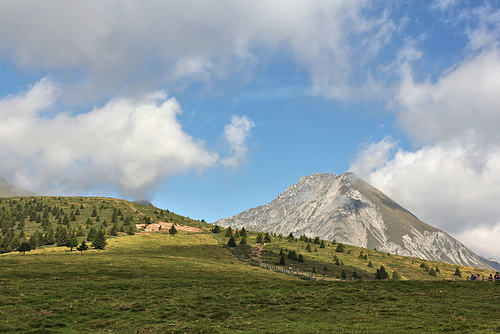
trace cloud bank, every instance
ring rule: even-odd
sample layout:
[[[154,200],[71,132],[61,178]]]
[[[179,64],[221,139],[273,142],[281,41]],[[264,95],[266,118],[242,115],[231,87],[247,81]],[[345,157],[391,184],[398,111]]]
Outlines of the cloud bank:
[[[175,98],[168,98],[164,92],[159,91],[137,98],[114,98],[102,106],[81,114],[60,113],[51,116],[50,111],[58,101],[60,93],[57,85],[48,79],[43,79],[25,92],[0,100],[0,174],[15,180],[18,185],[34,191],[58,193],[83,193],[94,190],[114,189],[125,196],[135,198],[147,196],[154,192],[160,182],[169,176],[191,170],[201,171],[207,168],[216,166],[219,162],[218,154],[207,149],[205,143],[191,136],[183,130],[176,116],[183,112]],[[219,163],[235,168],[244,161],[247,152],[246,139],[254,123],[245,116],[234,116],[231,123],[225,127],[225,134],[233,154]]]
[[[462,13],[462,19],[480,19],[477,29],[468,29],[467,34],[469,38],[468,54],[463,61],[446,70],[434,81],[428,78],[420,81],[413,76],[412,63],[416,58],[401,62],[401,82],[394,102],[399,125],[413,140],[414,150],[403,149],[398,142],[388,137],[377,143],[370,144],[360,151],[351,166],[351,170],[358,173],[373,185],[394,198],[424,221],[448,232],[481,254],[500,257],[496,245],[500,237],[500,209],[496,202],[500,195],[500,136],[498,130],[500,123],[500,51],[498,43],[500,32],[500,11],[495,11],[490,8],[481,8],[472,13]],[[453,6],[454,2],[442,1],[443,6]]]
[[[374,79],[370,69],[372,62],[389,43],[397,25],[390,17],[390,9],[384,11],[371,1],[361,0],[288,2],[280,0],[271,2],[262,0],[248,1],[223,0],[214,2],[200,1],[164,2],[166,1],[107,1],[63,2],[15,1],[3,3],[0,13],[0,56],[27,70],[56,70],[67,75],[62,77],[66,99],[81,102],[92,98],[98,101],[106,94],[147,92],[158,84],[175,84],[181,86],[197,82],[209,87],[233,75],[243,74],[250,77],[253,69],[264,59],[267,52],[284,48],[310,76],[312,93],[339,99],[359,98],[359,89],[370,96],[380,93],[381,86]],[[78,76],[70,71],[79,70]]]

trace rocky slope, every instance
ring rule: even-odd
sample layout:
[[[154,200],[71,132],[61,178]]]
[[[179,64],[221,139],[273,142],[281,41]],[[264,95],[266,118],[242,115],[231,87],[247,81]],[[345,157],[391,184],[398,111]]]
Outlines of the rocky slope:
[[[239,228],[244,227],[249,230],[269,232],[285,235],[292,233],[296,236],[305,235],[309,237],[319,236],[320,238],[378,250],[400,255],[484,268],[491,268],[475,254],[458,241],[442,231],[423,222],[385,195],[352,173],[346,173],[339,176],[331,174],[315,174],[300,178],[297,184],[293,184],[280,194],[269,204],[250,209],[234,216],[219,220],[215,224],[226,227]]]
[[[0,177],[0,197],[4,197],[25,196],[29,196],[34,194],[28,191],[14,186],[4,179]]]

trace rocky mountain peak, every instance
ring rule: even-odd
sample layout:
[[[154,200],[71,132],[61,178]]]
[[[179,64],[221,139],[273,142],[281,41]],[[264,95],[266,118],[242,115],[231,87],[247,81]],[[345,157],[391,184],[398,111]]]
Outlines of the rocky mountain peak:
[[[215,224],[227,227],[239,228],[244,227],[250,230],[275,233],[285,235],[292,233],[297,236],[304,234],[309,237],[319,237],[326,240],[336,241],[367,248],[373,248],[390,253],[452,263],[488,268],[486,264],[475,254],[455,239],[444,232],[421,221],[410,212],[351,172],[340,175],[325,173],[321,174],[317,173],[301,177],[296,184],[291,185],[268,204],[247,210],[237,215],[219,220]]]

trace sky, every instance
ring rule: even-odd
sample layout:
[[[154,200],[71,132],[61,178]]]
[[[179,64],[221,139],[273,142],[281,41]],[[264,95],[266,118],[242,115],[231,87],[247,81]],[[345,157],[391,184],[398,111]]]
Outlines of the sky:
[[[130,200],[146,198],[159,207],[209,223],[267,203],[304,175],[353,171],[427,223],[445,231],[482,256],[500,258],[500,75],[500,1],[411,1],[368,0],[308,1],[289,0],[139,1],[6,1],[0,2],[0,176],[15,185],[41,194],[119,197]]]

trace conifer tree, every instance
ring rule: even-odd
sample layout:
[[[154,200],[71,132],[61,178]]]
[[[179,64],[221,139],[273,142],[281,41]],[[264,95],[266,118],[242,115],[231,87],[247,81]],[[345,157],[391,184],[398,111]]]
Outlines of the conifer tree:
[[[247,232],[245,228],[246,227],[242,227],[241,231],[240,232],[240,236],[245,237],[247,236]]]
[[[130,225],[127,231],[127,235],[135,235],[136,231],[136,227],[133,223],[132,225]]]
[[[324,240],[321,240],[320,248],[325,248],[326,246]]]
[[[434,268],[430,268],[428,272],[429,275],[433,276],[437,276],[437,274]]]
[[[234,234],[234,238],[236,239],[240,237],[240,233],[239,232],[237,228]]]
[[[44,233],[43,240],[43,244],[46,245],[51,245],[55,243],[54,231],[52,227],[49,227],[49,228],[45,234]]]
[[[267,231],[264,237],[264,242],[267,243],[271,243],[272,241],[272,239],[269,233]]]
[[[117,223],[115,223],[110,230],[109,233],[112,236],[117,236],[118,234],[118,228]]]
[[[314,244],[320,244],[321,242],[320,238],[318,237],[320,236],[316,236],[314,240]]]
[[[240,245],[246,245],[247,243],[247,238],[246,237],[242,237],[241,242],[240,240]]]
[[[299,254],[297,260],[299,262],[303,263],[304,262],[304,258],[302,254]]]
[[[296,240],[295,239],[295,238],[292,232],[291,231],[287,238],[287,240],[291,242]]]
[[[306,249],[308,252],[311,252],[311,245],[309,244],[307,244]]]
[[[31,246],[28,241],[27,242],[26,240],[22,242],[17,249],[18,251],[23,253],[24,256],[26,251],[30,252],[29,251],[31,250]]]
[[[97,213],[96,207],[94,205],[93,210],[91,216],[92,217],[97,217],[98,214]]]
[[[169,230],[169,234],[174,235],[177,233],[177,229],[175,228],[175,224],[172,224],[171,228]]]
[[[231,247],[236,247],[237,245],[236,246],[236,241],[234,237],[235,236],[231,236],[228,241],[228,246]]]
[[[263,243],[264,241],[263,235],[260,233],[258,233],[256,240],[257,243]]]
[[[102,228],[97,231],[95,238],[91,246],[97,249],[104,249],[107,244],[106,239],[104,228],[103,230]]]
[[[369,261],[368,266],[368,267],[373,268],[373,265],[371,261]]]
[[[93,242],[95,240],[97,233],[97,229],[95,227],[91,227],[87,235],[87,241],[89,241]]]
[[[341,253],[345,252],[345,248],[344,244],[340,243],[338,243],[336,250],[336,252],[343,252]]]
[[[356,270],[355,270],[352,275],[352,278],[356,279],[360,279],[361,277]]]
[[[461,272],[459,267],[456,267],[456,269],[454,275],[460,277],[462,276]]]
[[[66,246],[68,239],[69,235],[68,234],[68,230],[66,226],[58,226],[56,231],[55,238],[56,244],[58,247],[61,246]]]
[[[82,241],[82,242],[76,249],[81,252],[81,255],[83,255],[83,251],[85,251],[89,248],[88,247],[85,242],[86,241]]]
[[[284,254],[280,255],[279,265],[286,265],[286,262]]]
[[[71,252],[73,248],[78,246],[78,240],[75,232],[72,232],[66,243],[66,246],[70,248],[70,250]]]
[[[376,272],[376,278],[379,279],[386,279],[390,276],[389,275],[386,270],[384,266],[381,266]]]
[[[81,225],[80,225],[76,234],[77,237],[85,237],[85,232]]]
[[[231,227],[229,226],[226,230],[225,236],[228,237],[234,236],[233,235],[233,231]]]
[[[221,232],[221,230],[219,226],[217,225],[215,225],[211,230],[212,233],[216,234]]]

